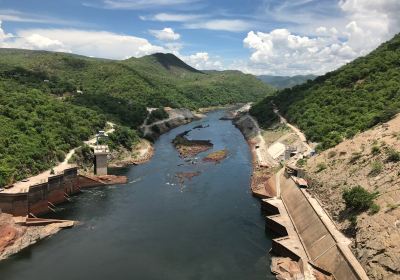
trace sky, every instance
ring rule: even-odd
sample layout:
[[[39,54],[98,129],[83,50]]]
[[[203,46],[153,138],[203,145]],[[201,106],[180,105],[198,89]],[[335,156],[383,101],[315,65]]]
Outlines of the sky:
[[[0,47],[58,51],[111,59],[125,59],[131,57],[139,57],[157,52],[166,52],[173,53],[190,65],[201,70],[212,69],[218,70],[233,69],[258,75],[280,75],[323,74],[368,53],[400,31],[400,0],[0,0]]]

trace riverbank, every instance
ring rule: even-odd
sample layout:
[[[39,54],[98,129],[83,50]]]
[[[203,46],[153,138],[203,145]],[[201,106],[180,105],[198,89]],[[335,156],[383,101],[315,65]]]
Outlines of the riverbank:
[[[263,232],[264,222],[257,204],[257,200],[248,194],[248,184],[251,172],[251,155],[241,134],[230,122],[220,120],[223,112],[212,112],[203,120],[177,128],[161,136],[154,144],[155,153],[151,161],[145,164],[116,170],[119,175],[124,175],[129,178],[128,183],[120,187],[86,189],[80,197],[72,198],[73,202],[62,205],[63,210],[51,215],[58,218],[81,221],[82,225],[47,239],[31,249],[25,250],[15,257],[0,263],[0,274],[4,279],[15,280],[28,278],[41,279],[49,279],[55,274],[59,280],[67,280],[71,278],[104,280],[112,278],[123,279],[127,274],[138,279],[161,279],[166,275],[176,279],[247,279],[250,275],[252,280],[271,279],[272,275],[265,264],[269,258],[266,252],[271,246],[270,238]],[[229,156],[218,164],[203,163],[200,159],[193,163],[181,158],[171,143],[177,134],[192,128],[190,139],[211,139],[216,151],[225,148],[229,151]],[[208,126],[203,129],[194,129],[198,125]],[[178,184],[183,176],[183,187]]]
[[[42,225],[37,226],[33,225],[29,225],[26,221],[26,218],[18,217],[14,217],[11,215],[2,213],[0,216],[0,261],[5,259],[36,243],[40,240],[51,236],[59,232],[60,230],[74,226],[75,222],[73,221],[51,221],[48,223],[45,219],[41,220]]]
[[[116,151],[111,152],[108,166],[112,168],[117,168],[126,167],[130,165],[137,165],[142,164],[147,162],[151,159],[154,154],[154,150],[153,146],[151,142],[145,139],[140,139],[139,143],[138,143],[130,150],[123,148]]]

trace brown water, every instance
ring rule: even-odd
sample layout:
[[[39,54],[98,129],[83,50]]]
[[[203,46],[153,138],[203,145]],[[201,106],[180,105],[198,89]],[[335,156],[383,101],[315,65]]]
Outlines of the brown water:
[[[83,221],[82,225],[63,231],[52,237],[44,240],[7,260],[0,263],[0,279],[59,280],[90,279],[104,280],[131,279],[145,280],[224,279],[273,279],[269,269],[269,251],[271,244],[270,237],[264,232],[264,221],[261,215],[259,201],[251,196],[249,189],[251,170],[251,156],[247,144],[239,131],[228,121],[219,120],[223,113],[219,111],[208,114],[207,118],[175,129],[161,136],[155,144],[155,155],[149,163],[112,172],[129,176],[129,184],[91,189],[73,198],[73,202],[60,206],[60,210],[55,216],[59,218]],[[187,135],[193,139],[210,139],[214,144],[213,150],[229,149],[229,157],[219,164],[205,163],[197,160],[194,164],[180,159],[171,142],[176,135],[199,124],[209,124],[209,127],[193,131]],[[181,186],[175,176],[176,172],[202,172]]]

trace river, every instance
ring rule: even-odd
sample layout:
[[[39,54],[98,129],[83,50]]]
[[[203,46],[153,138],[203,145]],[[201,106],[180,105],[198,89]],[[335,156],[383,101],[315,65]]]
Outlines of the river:
[[[111,171],[116,174],[129,176],[129,184],[85,190],[83,194],[73,197],[73,202],[62,205],[60,211],[52,217],[82,221],[80,225],[52,236],[0,263],[0,279],[61,280],[90,279],[103,280],[136,279],[140,280],[235,279],[274,279],[270,273],[268,252],[271,247],[271,239],[265,232],[259,201],[251,196],[249,185],[252,167],[250,151],[241,133],[228,121],[219,120],[224,111],[216,111],[208,114],[206,118],[177,128],[161,136],[155,144],[155,154],[151,161],[142,165]],[[213,150],[229,149],[229,156],[221,163],[186,162],[179,157],[171,142],[175,135],[200,124],[210,126],[192,131],[187,135],[193,139],[210,139],[214,145]],[[202,173],[180,185],[176,176],[176,172],[197,172]]]

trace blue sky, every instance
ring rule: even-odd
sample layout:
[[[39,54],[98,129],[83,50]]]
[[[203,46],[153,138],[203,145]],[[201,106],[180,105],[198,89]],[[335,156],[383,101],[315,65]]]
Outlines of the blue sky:
[[[70,52],[89,56],[122,59],[132,56],[138,57],[156,52],[172,52],[191,65],[200,69],[238,69],[245,72],[256,74],[291,75],[312,73],[321,74],[334,69],[361,55],[364,55],[399,31],[400,0],[342,0],[231,0],[213,1],[191,0],[19,0],[0,0],[0,47],[9,47]]]

